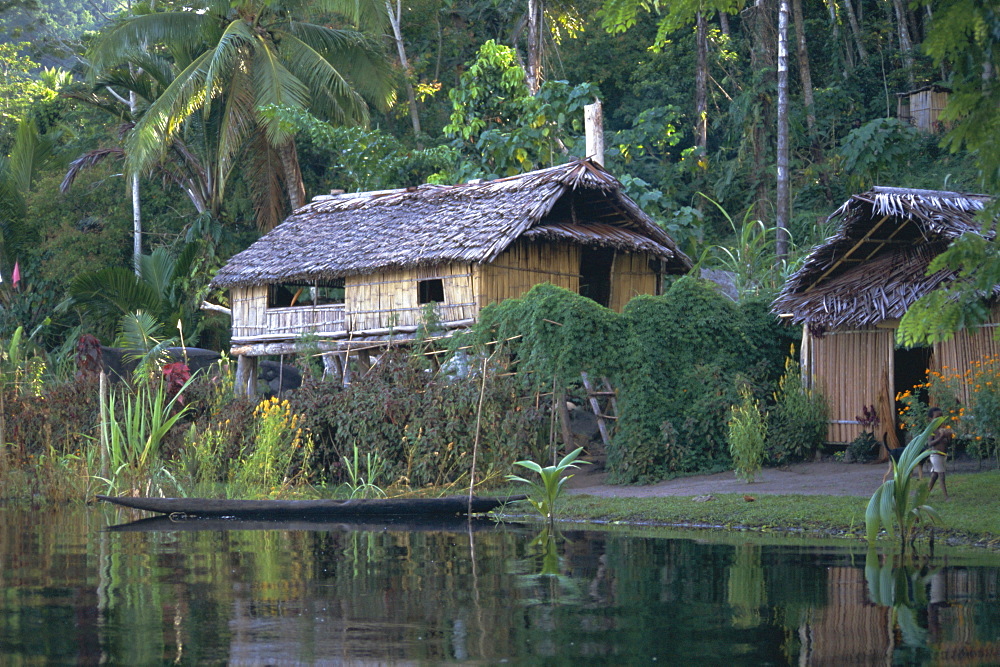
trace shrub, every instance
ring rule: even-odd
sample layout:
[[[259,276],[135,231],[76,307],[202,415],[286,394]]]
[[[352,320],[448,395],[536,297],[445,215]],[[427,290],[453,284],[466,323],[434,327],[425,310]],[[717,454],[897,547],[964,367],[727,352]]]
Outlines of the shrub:
[[[784,366],[785,372],[779,381],[777,391],[773,393],[774,405],[768,416],[769,435],[767,453],[769,461],[776,464],[802,460],[817,450],[823,443],[827,430],[827,412],[826,403],[820,392],[803,387],[800,364],[794,359],[794,346],[790,356],[786,358]]]
[[[345,388],[330,382],[306,381],[290,400],[294,410],[303,416],[303,426],[311,432],[316,443],[310,464],[318,478],[334,483],[347,482],[343,461],[351,458],[356,445],[362,455],[372,453],[386,464],[385,479],[402,486],[418,487],[456,483],[467,475],[471,462],[482,376],[474,372],[461,379],[429,374],[403,353],[388,351],[370,371]],[[486,379],[479,449],[479,470],[507,470],[513,461],[522,458],[537,458],[543,448],[539,430],[545,426],[533,401],[522,398],[517,379],[491,368]]]
[[[741,403],[731,406],[727,437],[736,475],[747,482],[752,484],[761,468],[764,455],[764,445],[767,426],[764,416],[760,410],[759,403],[753,396],[749,388],[745,386],[739,390]]]

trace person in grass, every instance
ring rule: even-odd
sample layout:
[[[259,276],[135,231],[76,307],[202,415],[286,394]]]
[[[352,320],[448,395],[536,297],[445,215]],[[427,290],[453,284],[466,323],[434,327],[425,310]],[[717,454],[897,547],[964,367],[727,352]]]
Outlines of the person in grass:
[[[931,469],[930,491],[934,488],[936,481],[940,478],[945,501],[949,499],[945,478],[946,472],[946,461],[954,435],[949,426],[945,423],[936,429],[926,445],[926,449],[935,452],[930,455]],[[933,407],[929,411],[928,416],[931,421],[943,415],[941,408]]]

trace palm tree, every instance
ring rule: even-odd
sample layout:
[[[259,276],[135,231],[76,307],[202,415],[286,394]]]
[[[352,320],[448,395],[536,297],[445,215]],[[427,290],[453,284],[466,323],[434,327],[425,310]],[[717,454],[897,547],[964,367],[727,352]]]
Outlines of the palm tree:
[[[154,46],[171,55],[178,73],[136,123],[126,141],[125,153],[128,173],[148,172],[160,161],[175,139],[193,131],[188,121],[200,112],[208,176],[220,193],[235,163],[243,156],[248,160],[249,174],[259,180],[253,189],[259,226],[267,229],[283,217],[282,190],[293,208],[304,204],[304,191],[292,132],[279,114],[266,113],[268,109],[286,107],[309,112],[322,119],[341,124],[365,124],[368,120],[368,102],[387,109],[395,95],[391,66],[376,43],[360,30],[371,30],[383,35],[387,26],[384,4],[373,0],[192,0],[172,11],[130,15],[104,32],[88,53],[94,75],[130,61]],[[328,27],[301,20],[307,7],[312,11],[335,12],[353,28]]]

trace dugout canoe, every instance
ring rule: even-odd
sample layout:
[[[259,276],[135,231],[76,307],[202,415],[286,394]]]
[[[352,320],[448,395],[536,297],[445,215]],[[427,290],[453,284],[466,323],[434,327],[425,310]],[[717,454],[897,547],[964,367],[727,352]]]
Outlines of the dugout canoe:
[[[131,508],[162,514],[191,517],[214,518],[261,519],[307,517],[430,517],[463,516],[496,510],[506,503],[526,499],[524,495],[502,498],[476,497],[460,496],[437,498],[415,498],[324,500],[259,500],[183,498],[117,497],[98,495],[96,499]]]
[[[516,525],[508,522],[501,524],[488,517],[449,516],[357,517],[307,517],[256,519],[181,517],[160,514],[126,523],[108,526],[106,530],[110,532],[187,532],[210,531],[257,531],[348,532],[459,532],[464,533],[497,530],[502,526]]]

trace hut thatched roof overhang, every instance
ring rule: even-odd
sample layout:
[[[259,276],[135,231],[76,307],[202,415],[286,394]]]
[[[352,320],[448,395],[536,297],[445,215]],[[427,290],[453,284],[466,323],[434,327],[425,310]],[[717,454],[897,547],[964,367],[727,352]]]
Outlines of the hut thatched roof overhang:
[[[954,272],[942,271],[927,276],[927,268],[932,259],[945,250],[950,242],[965,233],[983,234],[983,223],[977,216],[992,201],[989,196],[942,191],[881,187],[853,196],[830,217],[829,221],[839,223],[836,233],[811,251],[800,269],[790,277],[771,308],[775,313],[791,315],[792,321],[818,328],[869,327],[884,321],[901,318],[912,303],[938,286],[956,279]],[[985,233],[992,240],[993,230]]]
[[[225,288],[278,283],[325,281],[380,271],[460,262],[489,263],[519,238],[561,240],[625,251],[644,251],[661,261],[667,272],[684,273],[693,265],[668,236],[623,190],[623,185],[600,166],[589,160],[577,161],[508,178],[451,186],[427,185],[398,190],[317,197],[227,263],[217,274],[212,285]]]

